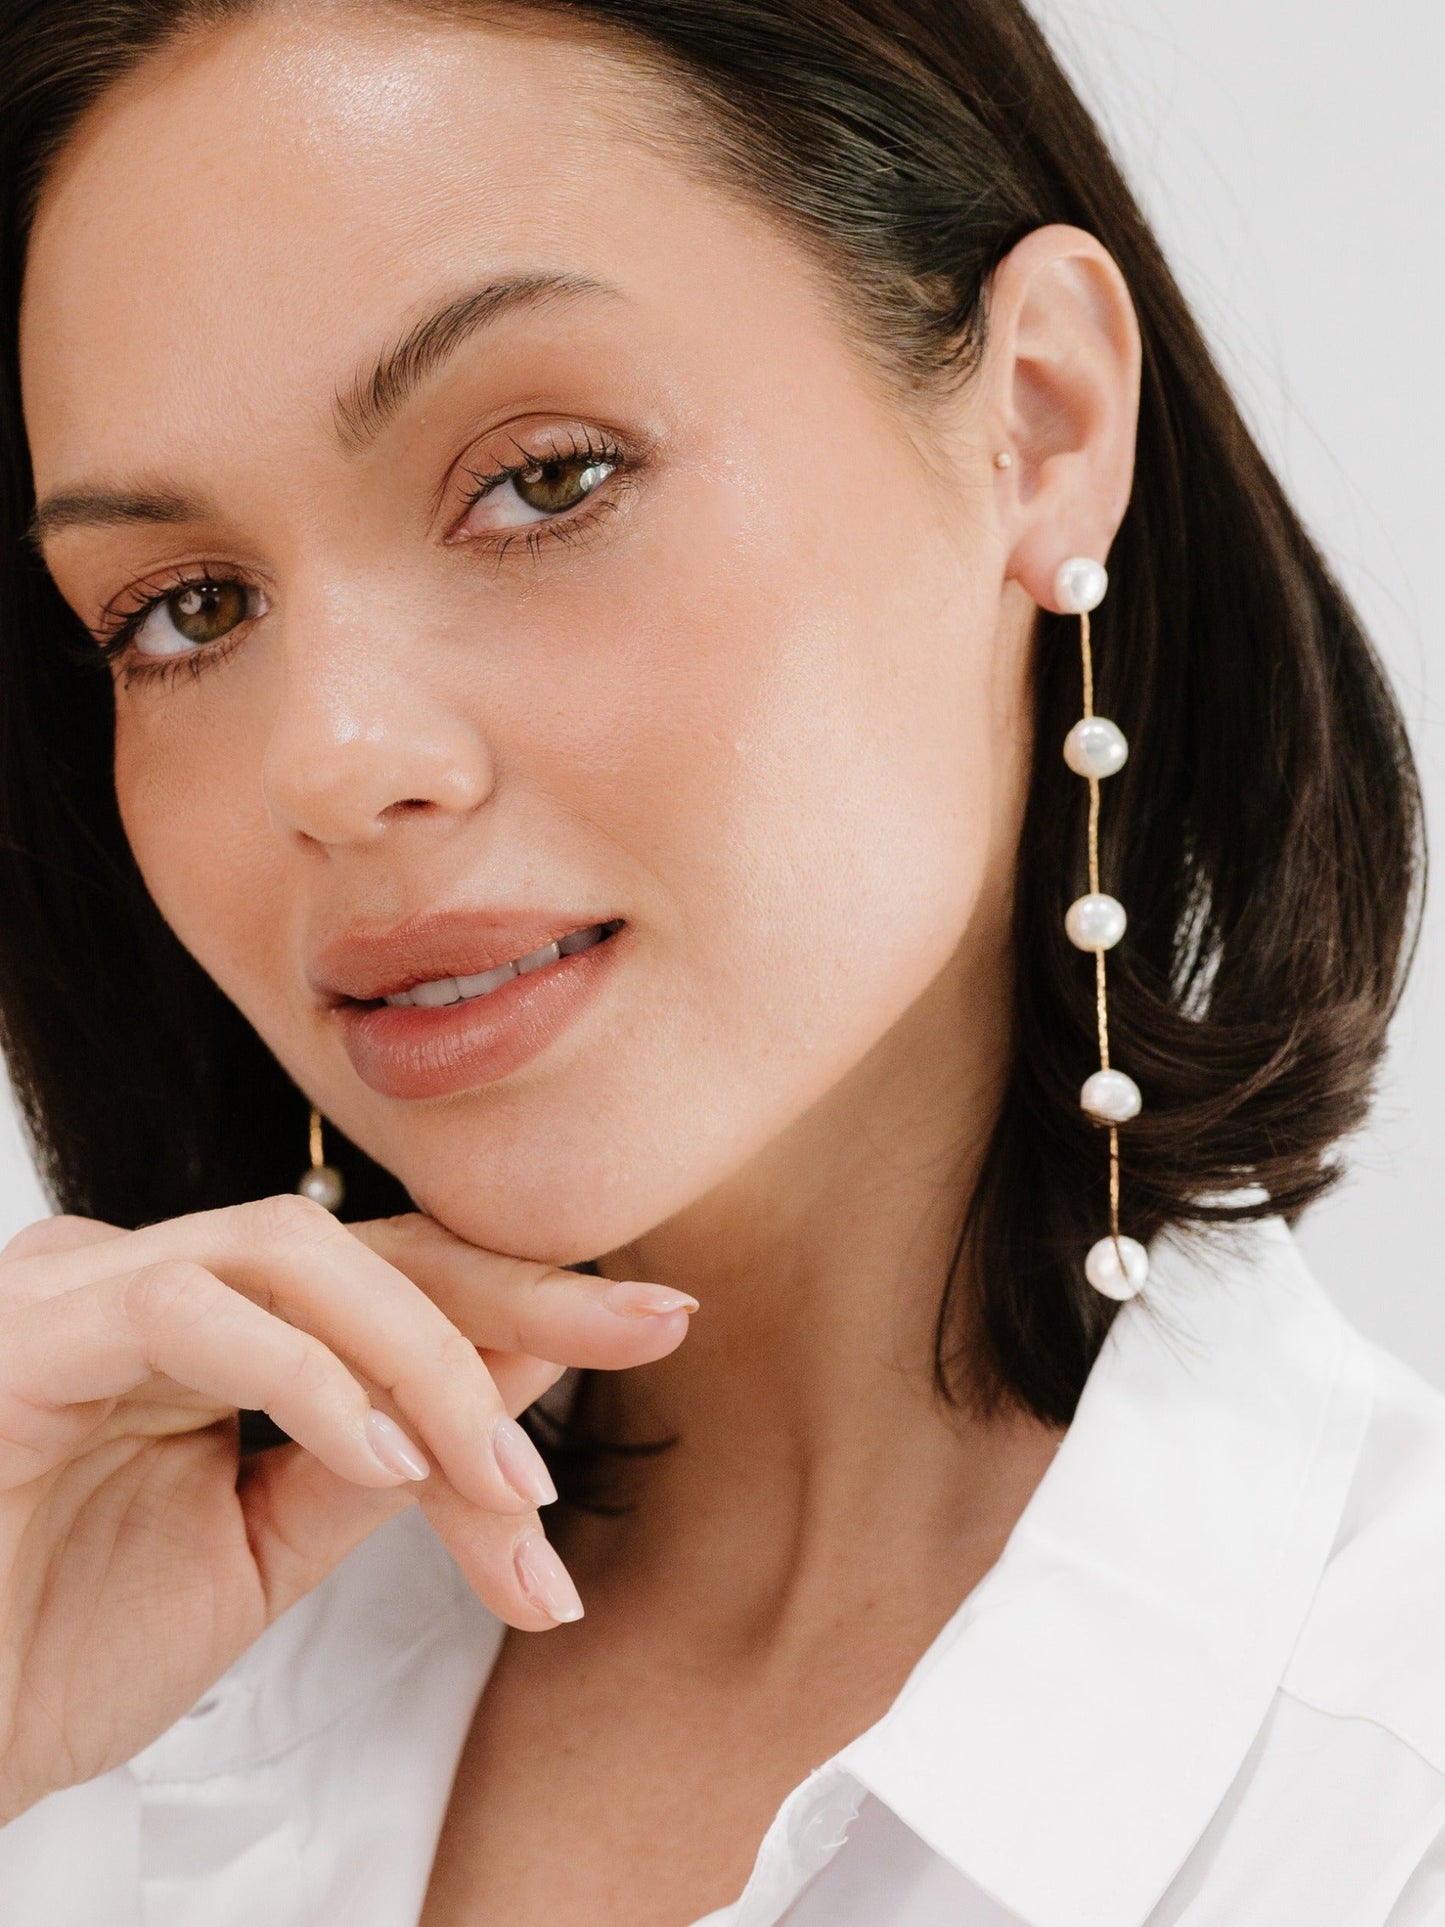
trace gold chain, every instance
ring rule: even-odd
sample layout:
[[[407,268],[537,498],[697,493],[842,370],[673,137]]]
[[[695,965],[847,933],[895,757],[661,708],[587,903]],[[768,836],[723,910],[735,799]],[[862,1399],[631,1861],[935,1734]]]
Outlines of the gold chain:
[[[1095,952],[1096,974],[1096,1013],[1100,1067],[1106,1071],[1111,1068],[1108,1020],[1106,952],[1101,948]],[[1088,859],[1089,890],[1092,895],[1101,894],[1099,851],[1099,828],[1101,789],[1099,777],[1089,776]],[[1109,1133],[1110,1209],[1111,1234],[1122,1271],[1124,1262],[1120,1246],[1119,1211],[1120,1191],[1119,1136],[1117,1126],[1111,1126]],[[1086,610],[1080,616],[1083,681],[1083,711],[1085,719],[1092,720],[1094,716],[1094,684],[1090,616]]]

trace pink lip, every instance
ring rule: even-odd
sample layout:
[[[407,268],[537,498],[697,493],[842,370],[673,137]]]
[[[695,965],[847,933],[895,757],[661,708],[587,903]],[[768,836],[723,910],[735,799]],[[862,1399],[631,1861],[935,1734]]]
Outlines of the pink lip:
[[[421,982],[481,973],[536,950],[577,930],[615,920],[609,912],[597,915],[565,910],[507,914],[499,911],[435,909],[381,931],[357,927],[315,952],[306,974],[311,988],[325,1003],[368,1002],[395,995]]]
[[[612,970],[627,924],[608,938],[507,982],[488,994],[437,1008],[340,1000],[332,1008],[344,1048],[360,1079],[381,1095],[405,1100],[445,1096],[495,1083],[540,1055],[595,1000]],[[472,974],[528,951],[512,948],[488,959],[474,948],[450,969],[409,965],[389,996],[413,983],[447,975]],[[528,948],[539,948],[553,938],[532,932],[527,932]],[[585,927],[574,919],[568,929]]]

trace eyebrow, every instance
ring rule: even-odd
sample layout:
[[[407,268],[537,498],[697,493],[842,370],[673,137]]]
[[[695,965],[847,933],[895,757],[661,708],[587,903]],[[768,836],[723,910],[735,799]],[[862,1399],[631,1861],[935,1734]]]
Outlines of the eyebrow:
[[[26,529],[26,539],[38,550],[47,537],[72,526],[114,526],[128,523],[169,524],[202,520],[209,510],[205,502],[161,491],[121,490],[99,486],[68,489],[54,493],[37,506]]]
[[[332,413],[335,435],[342,449],[353,454],[373,444],[417,389],[467,341],[505,316],[589,298],[624,299],[623,289],[612,283],[581,274],[541,272],[499,280],[443,303],[415,324],[344,389],[333,394]],[[176,524],[202,520],[215,511],[205,500],[160,489],[124,489],[102,486],[66,488],[50,495],[37,505],[28,525],[27,538],[36,547],[61,530],[78,526],[115,526],[129,523]]]

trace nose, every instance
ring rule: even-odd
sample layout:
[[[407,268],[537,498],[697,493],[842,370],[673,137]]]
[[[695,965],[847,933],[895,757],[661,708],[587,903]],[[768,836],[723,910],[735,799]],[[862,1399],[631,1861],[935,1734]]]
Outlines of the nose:
[[[395,621],[360,624],[353,619],[327,621],[324,611],[303,612],[293,604],[282,650],[282,676],[261,772],[266,808],[276,834],[334,847],[374,844],[398,818],[429,815],[440,820],[466,816],[486,801],[495,783],[492,751],[482,728],[453,688],[455,664],[441,665],[437,649]]]

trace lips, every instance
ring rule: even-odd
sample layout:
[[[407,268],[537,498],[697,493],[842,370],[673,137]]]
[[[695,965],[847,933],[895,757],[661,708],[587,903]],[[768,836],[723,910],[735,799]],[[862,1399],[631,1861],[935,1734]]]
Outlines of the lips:
[[[388,996],[383,1001],[394,1007],[417,1006],[435,1008],[493,993],[513,976],[530,974],[605,939],[621,927],[619,919],[572,932],[514,960],[479,973],[420,982],[406,991]]]
[[[360,1080],[384,1096],[406,1100],[443,1097],[496,1082],[537,1057],[578,1018],[610,978],[628,930],[624,920],[571,912],[527,918],[473,914],[432,915],[386,933],[352,935],[318,954],[307,977],[337,1025],[343,1046]],[[505,967],[530,958],[530,967],[521,973]],[[594,940],[563,945],[587,931]],[[489,974],[501,981],[482,991]],[[472,994],[452,995],[464,983]]]
[[[429,912],[383,932],[354,931],[318,950],[306,974],[311,988],[325,1004],[372,1003],[409,992],[418,984],[480,976],[533,954],[593,925],[618,926],[622,920],[575,910],[510,915],[488,911],[469,912]]]

